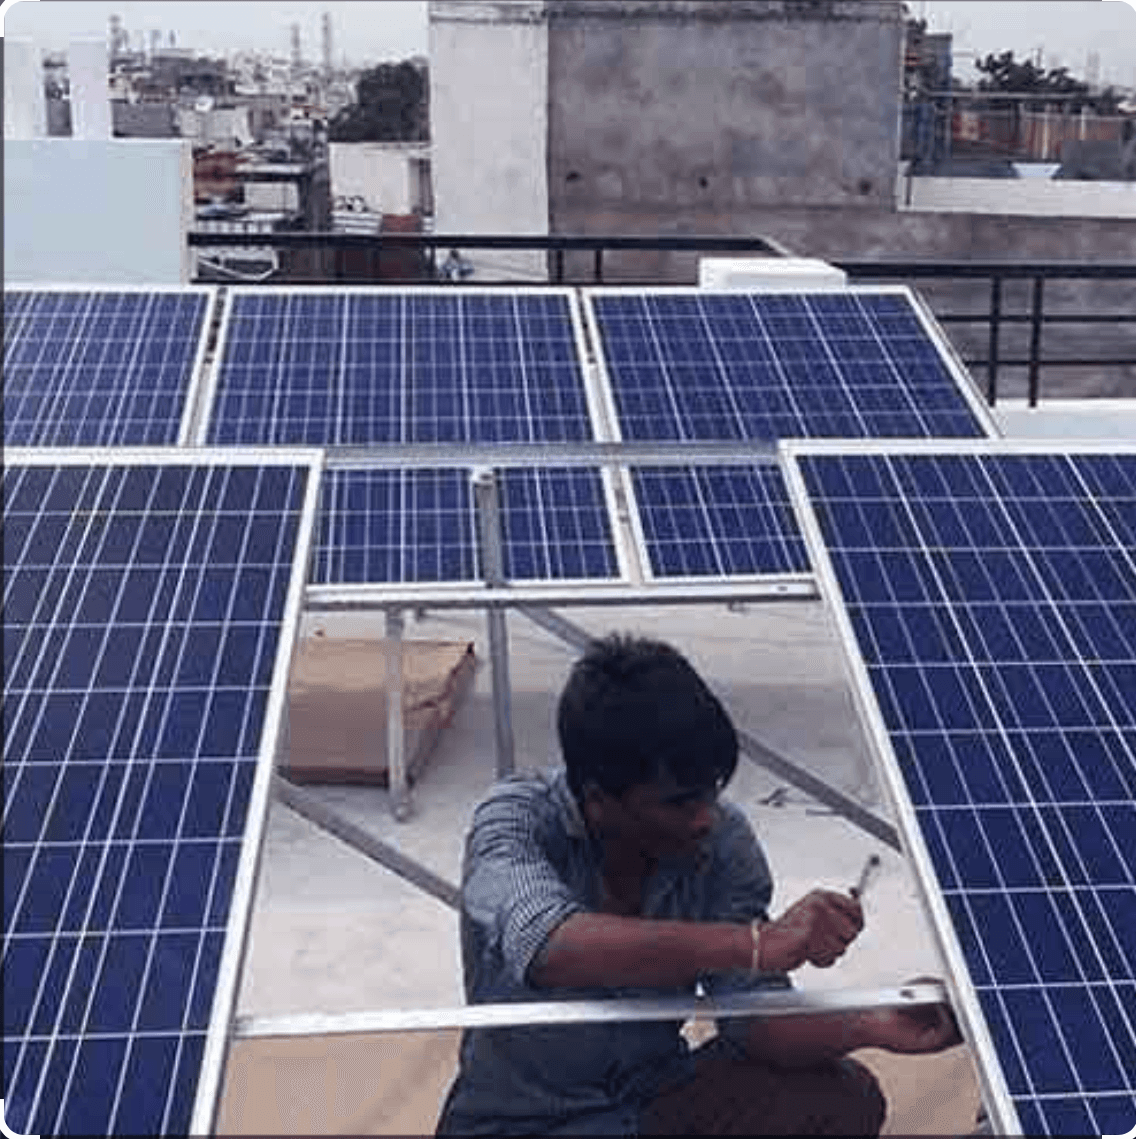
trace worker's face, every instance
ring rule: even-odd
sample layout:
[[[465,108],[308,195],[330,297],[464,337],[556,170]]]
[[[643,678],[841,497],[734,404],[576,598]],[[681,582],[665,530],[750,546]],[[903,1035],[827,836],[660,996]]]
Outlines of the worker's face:
[[[681,787],[667,774],[647,783],[634,786],[620,796],[612,796],[595,787],[587,798],[589,820],[603,837],[652,859],[670,855],[692,853],[714,825],[718,810],[717,803],[720,787]]]

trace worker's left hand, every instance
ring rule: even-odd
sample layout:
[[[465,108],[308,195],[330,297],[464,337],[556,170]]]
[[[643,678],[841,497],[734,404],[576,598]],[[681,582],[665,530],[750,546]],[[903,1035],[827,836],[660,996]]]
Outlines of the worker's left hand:
[[[945,1003],[908,1008],[877,1009],[867,1014],[875,1046],[892,1052],[913,1054],[939,1052],[963,1042],[952,1009]],[[939,983],[937,978],[922,977],[907,981],[907,985]]]

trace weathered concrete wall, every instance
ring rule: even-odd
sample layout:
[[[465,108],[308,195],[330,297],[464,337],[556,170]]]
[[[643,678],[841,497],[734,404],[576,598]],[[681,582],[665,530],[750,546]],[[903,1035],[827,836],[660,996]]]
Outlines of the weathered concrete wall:
[[[569,232],[585,223],[591,232],[611,207],[632,215],[716,213],[726,217],[760,207],[793,203],[875,210],[894,205],[898,154],[902,24],[902,4],[869,0],[603,0],[549,0],[549,208],[553,232]]]
[[[547,27],[544,4],[538,0],[430,0],[431,129],[436,230],[441,233],[542,234],[548,233],[547,158]],[[468,255],[475,263],[479,280],[490,276],[494,266],[507,274],[540,277],[546,272],[543,254],[478,252]]]
[[[1092,217],[1136,218],[1136,181],[1080,181],[1033,178],[1009,179],[918,176],[912,179],[901,177],[899,188],[903,209],[938,212],[957,212],[1038,216],[1058,216],[1068,219]]]

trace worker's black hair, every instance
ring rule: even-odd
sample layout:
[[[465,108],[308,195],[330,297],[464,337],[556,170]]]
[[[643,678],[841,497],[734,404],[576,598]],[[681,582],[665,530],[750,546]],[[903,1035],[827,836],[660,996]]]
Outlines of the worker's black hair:
[[[673,647],[655,640],[614,635],[593,642],[573,668],[559,702],[556,725],[570,789],[581,805],[589,782],[616,796],[668,773],[680,787],[701,790],[723,787],[733,774],[737,761],[738,745],[736,733],[726,711],[686,659]]]

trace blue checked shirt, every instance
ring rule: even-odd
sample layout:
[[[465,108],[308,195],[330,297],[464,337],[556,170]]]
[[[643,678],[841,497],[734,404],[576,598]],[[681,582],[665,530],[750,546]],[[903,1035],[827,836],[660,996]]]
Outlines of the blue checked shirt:
[[[504,779],[475,810],[466,845],[463,872],[461,934],[465,992],[468,1003],[694,995],[691,990],[538,988],[529,981],[529,971],[553,931],[573,914],[601,909],[601,860],[599,846],[589,834],[562,772]],[[438,1126],[438,1134],[638,1134],[640,1112],[665,1086],[693,1075],[693,1058],[676,1022],[533,1026],[467,1030],[463,1036],[459,1070]],[[722,802],[717,821],[695,855],[662,860],[645,886],[642,917],[669,920],[748,922],[755,917],[766,918],[773,887],[769,868],[748,820],[738,807]],[[701,982],[711,994],[790,984],[782,973],[755,978],[745,973],[708,975]],[[744,1032],[744,1021],[723,1021],[723,1034]]]

